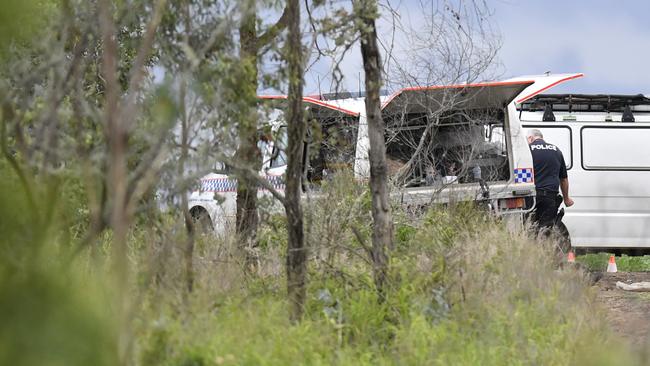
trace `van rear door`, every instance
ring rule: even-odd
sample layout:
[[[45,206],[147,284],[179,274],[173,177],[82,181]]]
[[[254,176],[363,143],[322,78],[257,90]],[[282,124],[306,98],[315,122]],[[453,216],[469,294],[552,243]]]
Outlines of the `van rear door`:
[[[512,80],[514,81],[492,82],[443,86],[411,87],[402,89],[390,96],[382,105],[382,116],[404,115],[418,113],[429,113],[446,109],[466,110],[492,108],[504,108],[518,95],[535,82],[531,80]]]
[[[517,168],[512,152],[512,136],[509,130],[508,105],[527,88],[533,84],[533,80],[516,80],[512,81],[444,86],[405,88],[392,95],[381,107],[386,127],[387,156],[389,173],[398,184],[403,187],[408,198],[417,201],[431,201],[434,194],[442,202],[450,200],[448,188],[454,187],[453,191],[457,199],[511,197],[513,191],[509,184],[515,183]],[[529,173],[530,178],[519,183],[533,184],[531,163],[524,175]],[[534,194],[533,188],[527,187],[527,193]],[[518,136],[522,141],[525,147],[525,137]]]

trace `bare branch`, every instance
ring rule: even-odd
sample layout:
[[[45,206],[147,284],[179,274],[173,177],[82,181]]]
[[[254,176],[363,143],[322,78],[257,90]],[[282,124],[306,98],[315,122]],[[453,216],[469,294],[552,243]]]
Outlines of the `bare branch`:
[[[364,249],[368,256],[368,258],[372,258],[372,248],[366,244],[366,243],[358,227],[351,225],[350,228],[354,235],[359,245]],[[365,260],[368,264],[371,261],[366,258]]]
[[[243,175],[248,178],[254,179],[261,187],[269,191],[269,193],[281,203],[284,205],[286,201],[284,196],[271,185],[268,180],[261,176],[257,173],[246,167],[240,164],[236,161],[224,155],[220,154],[218,160],[224,163],[233,168],[236,174]]]
[[[272,42],[278,35],[282,31],[286,28],[289,22],[289,14],[288,7],[285,7],[283,12],[281,16],[278,21],[268,28],[265,33],[257,37],[257,44],[260,49],[266,46]]]
[[[132,73],[129,82],[128,92],[123,109],[122,118],[127,122],[125,128],[129,129],[130,122],[132,121],[135,114],[137,96],[139,93],[146,71],[145,65],[146,61],[149,57],[153,44],[154,37],[159,24],[166,4],[166,0],[157,0],[154,6],[154,12],[147,26],[134,62],[132,68]]]

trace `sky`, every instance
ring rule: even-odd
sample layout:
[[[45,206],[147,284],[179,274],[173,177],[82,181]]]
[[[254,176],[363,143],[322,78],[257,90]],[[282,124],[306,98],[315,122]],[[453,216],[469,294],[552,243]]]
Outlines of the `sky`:
[[[499,79],[532,74],[581,72],[585,74],[584,78],[569,82],[552,90],[558,93],[650,94],[650,20],[650,1],[614,0],[486,0],[492,12],[490,20],[491,28],[500,40],[501,47],[497,55],[497,68],[490,74]],[[359,48],[351,49],[340,65],[345,76],[344,89],[357,91],[359,83],[359,72],[363,70]],[[402,22],[415,30],[422,29],[423,18],[418,10],[420,0],[390,0]],[[332,62],[324,60],[312,66],[306,76],[306,93],[317,92],[319,80],[322,91],[328,91],[328,77]],[[391,20],[384,11],[384,18],[378,22],[379,33],[386,40],[390,34]],[[398,35],[395,43],[404,45],[409,42]]]
[[[537,74],[549,71],[557,73],[570,72],[583,72],[585,77],[559,87],[553,92],[597,93],[618,94],[650,94],[650,22],[647,17],[650,12],[650,1],[640,0],[591,0],[587,1],[557,0],[534,1],[530,0],[498,0],[494,2],[495,20],[502,38],[500,58],[508,75]]]

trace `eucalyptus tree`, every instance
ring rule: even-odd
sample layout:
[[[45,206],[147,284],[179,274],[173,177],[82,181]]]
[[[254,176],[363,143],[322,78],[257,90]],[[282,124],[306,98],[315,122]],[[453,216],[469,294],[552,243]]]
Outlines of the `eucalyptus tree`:
[[[382,66],[375,21],[379,17],[377,0],[356,0],[354,4],[354,12],[360,38],[360,45],[365,74],[366,96],[365,100],[366,114],[368,126],[370,173],[370,187],[373,223],[371,256],[373,267],[374,280],[381,300],[385,295],[385,290],[389,262],[387,251],[393,247],[393,225],[391,213],[387,171],[385,138],[384,140],[385,128],[381,111],[380,92],[382,84]]]
[[[2,141],[4,156],[24,178],[23,185],[32,203],[32,211],[45,212],[51,216],[36,215],[35,225],[46,225],[55,213],[54,206],[66,174],[78,177],[86,197],[89,221],[87,230],[81,230],[81,245],[93,244],[98,235],[107,228],[111,231],[111,260],[116,287],[114,308],[119,316],[121,333],[118,352],[123,363],[129,358],[131,340],[129,321],[131,309],[128,292],[131,265],[128,259],[127,235],[137,212],[143,208],[143,199],[150,193],[160,169],[164,154],[163,143],[170,133],[175,117],[175,106],[166,93],[148,93],[146,88],[159,24],[167,6],[165,0],[131,2],[127,4],[103,0],[92,2],[70,0],[50,3],[51,16],[43,26],[42,36],[27,47],[10,49],[2,76],[3,87]],[[34,181],[48,182],[47,200],[37,200],[33,193]],[[44,205],[46,209],[42,210],[36,205]]]
[[[285,49],[285,56],[288,72],[288,143],[287,150],[288,165],[286,175],[285,211],[287,216],[288,244],[286,258],[287,288],[290,305],[290,319],[295,322],[299,321],[302,316],[306,297],[307,255],[304,235],[303,216],[300,202],[302,189],[304,140],[307,128],[304,117],[303,98],[303,85],[305,52],[302,45],[300,14],[300,4],[298,0],[287,0],[286,13],[289,20],[287,42]]]
[[[238,147],[234,157],[241,170],[258,172],[261,167],[261,159],[260,152],[257,147],[258,137],[258,107],[259,67],[262,53],[268,50],[273,43],[277,41],[278,34],[286,27],[289,21],[289,16],[286,6],[278,21],[269,26],[260,34],[258,30],[259,19],[258,10],[258,2],[254,0],[241,0],[238,8],[239,22],[238,28],[239,42],[239,59],[241,70],[237,96],[240,109],[237,114]],[[237,197],[236,228],[242,246],[247,249],[257,246],[258,209],[258,180],[247,173],[238,174]]]

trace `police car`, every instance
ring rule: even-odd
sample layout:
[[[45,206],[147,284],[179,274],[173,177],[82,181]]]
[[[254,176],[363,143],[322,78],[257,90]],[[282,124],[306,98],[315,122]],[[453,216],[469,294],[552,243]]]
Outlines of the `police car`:
[[[524,129],[536,128],[543,132],[545,141],[555,145],[562,151],[567,169],[570,187],[570,194],[576,203],[567,209],[563,221],[569,230],[573,247],[588,250],[640,253],[650,251],[650,166],[650,98],[640,94],[632,95],[539,94],[519,103],[516,116]]]
[[[393,184],[392,197],[404,205],[416,207],[469,200],[482,202],[495,214],[518,219],[533,208],[535,192],[532,158],[526,139],[526,131],[519,122],[515,101],[522,103],[553,86],[580,75],[547,75],[517,78],[503,81],[469,84],[404,88],[392,94],[382,96],[382,116],[386,125],[386,144],[389,173]],[[360,95],[339,94],[303,98],[310,126],[310,141],[305,144],[305,194],[317,193],[321,183],[343,170],[351,170],[358,181],[366,181],[369,175],[368,134],[364,97]],[[190,195],[191,214],[212,224],[218,232],[234,226],[237,181],[225,172],[216,172],[201,179],[200,188]],[[264,165],[259,174],[281,192],[284,188],[282,177],[287,166],[282,149],[283,123],[274,123],[276,141],[266,141],[260,146],[264,157]],[[266,96],[261,98],[279,110],[284,108],[285,96]],[[259,197],[269,196],[269,192],[260,188]]]

